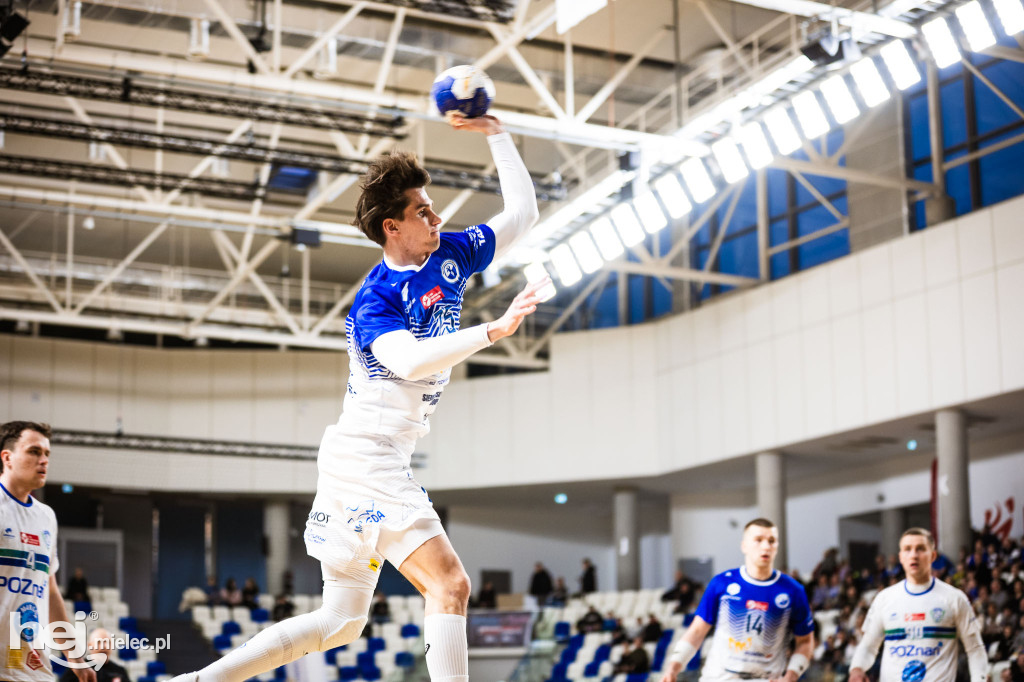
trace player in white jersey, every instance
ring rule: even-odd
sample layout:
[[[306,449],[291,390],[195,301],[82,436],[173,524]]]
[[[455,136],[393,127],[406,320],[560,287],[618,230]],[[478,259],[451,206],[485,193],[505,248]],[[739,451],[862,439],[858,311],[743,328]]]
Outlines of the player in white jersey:
[[[660,682],[673,682],[700,647],[711,629],[715,628],[710,652],[702,670],[701,682],[723,682],[731,680],[762,679],[777,682],[796,682],[808,666],[814,647],[814,624],[803,586],[773,567],[778,548],[778,530],[771,521],[759,517],[745,525],[741,547],[744,558],[744,566],[715,575],[705,590],[692,623],[677,643],[670,657],[670,664]],[[795,652],[787,659],[791,630],[795,638]]]
[[[958,648],[955,640],[960,639],[967,654],[971,682],[986,682],[988,669],[987,656],[981,636],[981,630],[967,596],[960,590],[932,576],[932,564],[936,557],[935,542],[930,532],[920,528],[911,528],[902,534],[899,546],[899,558],[906,575],[906,580],[880,591],[873,600],[863,626],[863,636],[851,660],[850,682],[867,682],[865,671],[871,668],[880,645],[883,645],[880,682],[955,682],[957,675]]]
[[[383,261],[369,273],[355,297],[346,324],[351,371],[341,418],[324,433],[319,453],[317,493],[304,535],[308,553],[321,561],[324,578],[323,608],[279,623],[201,671],[176,679],[204,682],[240,682],[309,653],[348,644],[362,633],[382,560],[389,560],[425,597],[424,633],[428,671],[433,682],[468,680],[466,613],[471,584],[424,489],[413,479],[410,464],[416,440],[429,431],[429,419],[449,379],[451,366],[512,333],[541,300],[538,294],[550,281],[540,281],[519,293],[501,319],[459,331],[462,297],[471,274],[482,271],[536,221],[538,213],[533,182],[511,139],[495,117],[453,118],[452,127],[486,134],[504,197],[504,210],[489,222],[459,232],[440,233],[441,222],[425,189],[430,177],[411,154],[394,153],[372,163],[362,182],[355,223],[384,250]]]
[[[0,679],[4,682],[53,682],[54,678],[49,658],[38,637],[41,629],[54,622],[68,622],[64,602],[54,577],[59,566],[57,555],[57,524],[55,515],[51,508],[32,497],[31,492],[45,485],[50,454],[49,425],[14,420],[0,426],[0,588]],[[96,682],[95,672],[91,667],[74,670],[80,682]],[[55,643],[65,645],[67,638],[54,636]],[[69,657],[70,662],[81,664],[81,657]]]

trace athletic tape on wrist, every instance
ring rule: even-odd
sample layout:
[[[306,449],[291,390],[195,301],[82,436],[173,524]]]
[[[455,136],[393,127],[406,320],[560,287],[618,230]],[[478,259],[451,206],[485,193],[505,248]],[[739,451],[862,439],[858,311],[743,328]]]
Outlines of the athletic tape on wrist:
[[[809,665],[809,660],[804,654],[795,653],[790,657],[787,669],[795,672],[799,678],[805,672]]]
[[[697,650],[694,646],[685,640],[680,640],[676,645],[669,660],[674,663],[679,663],[684,666],[692,659]]]

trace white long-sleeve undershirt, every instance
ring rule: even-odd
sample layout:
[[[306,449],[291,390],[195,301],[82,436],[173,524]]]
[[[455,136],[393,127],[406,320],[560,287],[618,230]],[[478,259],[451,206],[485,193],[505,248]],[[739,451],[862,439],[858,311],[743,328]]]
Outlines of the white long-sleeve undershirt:
[[[504,202],[503,211],[487,222],[495,234],[495,260],[504,253],[536,223],[539,213],[533,181],[508,132],[486,136],[498,176]]]

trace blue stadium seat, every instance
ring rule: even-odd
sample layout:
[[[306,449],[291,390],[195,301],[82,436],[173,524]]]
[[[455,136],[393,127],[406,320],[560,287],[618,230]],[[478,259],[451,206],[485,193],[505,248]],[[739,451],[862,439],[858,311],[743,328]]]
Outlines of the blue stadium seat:
[[[157,682],[156,676],[147,675],[137,678],[137,682]]]
[[[603,622],[603,631],[613,631],[616,627],[617,624],[615,619],[611,618],[606,618]]]
[[[227,621],[222,624],[222,634],[230,636],[230,635],[241,634],[241,629],[240,624],[234,621]]]
[[[593,661],[599,663],[609,660],[611,652],[611,645],[606,643],[600,645],[595,651]]]
[[[119,619],[118,626],[120,630],[128,632],[137,631],[137,620],[133,617],[123,617]]]
[[[164,662],[160,661],[151,661],[147,663],[146,676],[156,676],[166,674],[166,666]]]
[[[54,674],[59,678],[67,669],[63,662],[59,660],[52,660],[52,669]]]
[[[274,670],[274,680],[287,680],[287,674],[285,666],[280,666]]]
[[[683,625],[688,628],[692,623],[695,617],[695,614],[685,614]]]
[[[565,641],[570,637],[571,629],[571,623],[564,621],[560,621],[555,624],[554,633],[554,639],[559,642]]]
[[[376,637],[372,637],[367,640],[367,651],[380,651],[386,649],[386,641],[382,638]]]
[[[338,652],[343,651],[345,647],[341,646],[330,649],[324,652],[325,660],[328,664],[333,666],[337,664],[337,656]]]
[[[232,645],[231,642],[231,636],[222,634],[214,637],[212,643],[213,648],[218,651],[222,651],[226,649],[230,649]],[[122,651],[122,658],[125,651]]]
[[[339,669],[339,682],[351,682],[359,677],[359,669],[354,666],[341,666]]]
[[[370,682],[381,679],[382,675],[380,669],[375,666],[360,666],[359,670],[361,678]]]
[[[596,677],[599,673],[600,666],[602,665],[603,661],[599,661],[595,660],[587,665],[584,670],[584,678],[591,678]]]
[[[420,630],[419,626],[413,623],[409,623],[402,626],[400,633],[403,638],[414,638],[420,636]]]
[[[375,666],[375,651],[365,651],[357,654],[356,663],[360,668],[367,667],[371,667]]]
[[[648,673],[635,673],[627,675],[626,682],[647,682],[648,677]]]
[[[570,646],[563,650],[560,657],[560,664],[564,664],[567,665],[576,661],[576,658],[580,648]]]
[[[395,665],[401,668],[413,668],[415,664],[414,656],[409,652],[401,651],[396,653],[395,658]]]
[[[270,619],[270,615],[267,609],[258,608],[254,609],[250,612],[251,621],[255,623],[259,623],[268,622]]]
[[[585,634],[577,634],[570,638],[568,646],[578,649],[582,647],[584,643],[585,639]]]
[[[136,649],[128,647],[130,648],[121,649],[118,653],[119,658],[124,661],[135,660],[138,658],[138,652]],[[230,641],[229,644],[230,647]]]
[[[565,680],[567,672],[568,664],[566,663],[559,663],[553,666],[549,682],[552,681]]]
[[[88,615],[92,610],[91,602],[87,600],[83,600],[81,601],[75,601],[73,606],[75,612],[82,611]],[[69,614],[73,618],[74,614]]]

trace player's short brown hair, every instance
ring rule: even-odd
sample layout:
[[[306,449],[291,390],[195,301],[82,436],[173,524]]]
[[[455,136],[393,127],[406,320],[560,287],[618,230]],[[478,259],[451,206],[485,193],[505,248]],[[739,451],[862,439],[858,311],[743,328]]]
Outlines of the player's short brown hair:
[[[768,519],[761,517],[759,517],[748,522],[744,527],[744,532],[752,526],[755,526],[768,529],[777,527],[775,523]]]
[[[920,536],[925,538],[930,548],[934,550],[937,547],[932,533],[926,529],[918,527],[914,527],[906,530],[900,535],[900,541],[907,536]]]
[[[0,425],[0,451],[12,449],[25,430],[29,430],[37,432],[48,439],[52,438],[52,430],[49,424],[29,421],[12,421]],[[3,472],[3,463],[0,459],[0,472]]]
[[[419,165],[417,158],[414,154],[396,150],[371,162],[368,169],[361,179],[360,189],[362,190],[356,205],[355,224],[369,239],[382,246],[386,244],[383,223],[386,219],[401,219],[408,204],[407,190],[426,187],[431,182],[429,172]]]

